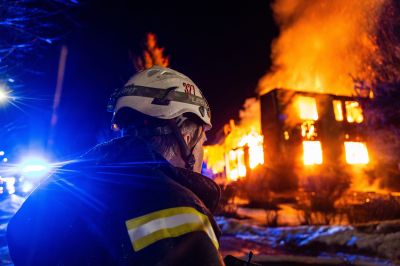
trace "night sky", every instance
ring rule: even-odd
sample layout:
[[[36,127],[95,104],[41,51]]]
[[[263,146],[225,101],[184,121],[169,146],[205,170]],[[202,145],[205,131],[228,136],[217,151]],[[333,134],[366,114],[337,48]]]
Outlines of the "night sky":
[[[114,89],[123,85],[135,71],[129,53],[140,54],[145,34],[150,31],[157,35],[159,46],[164,47],[166,55],[170,56],[171,67],[189,76],[201,88],[211,107],[214,127],[210,133],[210,139],[231,118],[237,118],[239,110],[246,98],[255,96],[255,89],[259,78],[267,72],[270,66],[270,45],[279,32],[273,20],[269,1],[253,0],[251,1],[216,1],[208,3],[204,1],[187,1],[183,3],[168,1],[111,1],[106,2],[92,1],[82,2],[79,6],[67,12],[68,23],[64,23],[60,40],[36,52],[37,56],[34,61],[26,62],[24,74],[18,77],[23,86],[14,90],[32,97],[37,97],[42,100],[30,101],[24,113],[9,105],[7,113],[1,113],[6,124],[12,122],[16,126],[2,135],[3,146],[16,153],[39,149],[59,159],[69,159],[81,154],[92,146],[112,137],[109,128],[111,114],[106,112],[106,105],[109,96]],[[53,148],[46,147],[60,51],[62,45],[68,46],[68,55],[61,103],[58,112],[59,119],[55,131],[55,140]]]

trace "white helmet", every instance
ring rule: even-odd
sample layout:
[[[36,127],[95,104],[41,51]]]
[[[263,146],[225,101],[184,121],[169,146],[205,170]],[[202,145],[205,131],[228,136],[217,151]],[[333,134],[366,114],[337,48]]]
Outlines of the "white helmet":
[[[129,107],[142,113],[149,116],[161,119],[172,119],[180,117],[183,113],[191,113],[197,116],[205,125],[205,130],[209,130],[212,126],[210,109],[208,104],[202,93],[193,81],[186,76],[174,70],[164,67],[155,66],[140,72],[135,75],[125,84],[124,88],[116,90],[111,96],[108,108],[109,111],[114,112],[114,116],[122,107]]]

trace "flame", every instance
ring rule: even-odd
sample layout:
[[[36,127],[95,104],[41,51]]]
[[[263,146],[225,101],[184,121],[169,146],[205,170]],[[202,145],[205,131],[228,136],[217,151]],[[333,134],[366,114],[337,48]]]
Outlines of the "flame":
[[[231,150],[229,153],[229,160],[228,165],[227,163],[228,168],[227,170],[228,174],[227,176],[230,180],[235,181],[242,177],[246,177],[246,168],[244,160],[244,153],[243,149],[239,149],[235,150]]]
[[[365,143],[359,142],[346,142],[344,143],[345,147],[345,152],[346,160],[348,164],[368,164],[369,162],[369,157],[367,147]]]
[[[364,119],[362,109],[360,105],[357,101],[345,101],[346,117],[346,118],[349,123],[362,123]]]
[[[342,106],[342,102],[339,100],[335,100],[334,99],[333,104],[334,113],[336,121],[343,121],[344,119]]]
[[[263,142],[263,136],[258,133],[254,131],[253,131],[246,135],[239,141],[239,146],[243,148],[246,144],[248,146],[249,158],[249,165],[250,169],[254,169],[257,165],[260,165],[264,163]]]
[[[315,165],[315,164],[319,165],[323,163],[322,149],[320,141],[303,141],[303,159],[304,165]]]
[[[301,133],[302,137],[303,137],[307,140],[314,140],[317,136],[317,134],[315,126],[314,121],[310,120],[302,123],[301,128]]]
[[[225,162],[225,150],[223,146],[221,145],[208,145],[210,146],[205,146],[204,152],[204,156],[207,166],[214,174],[219,173],[223,173],[225,168],[226,163]]]
[[[259,81],[259,91],[261,95],[275,88],[285,88],[305,91],[329,93],[340,95],[352,95],[354,91],[354,80],[362,80],[370,83],[376,76],[372,67],[382,61],[376,41],[377,19],[386,0],[365,0],[361,1],[335,0],[276,0],[272,6],[276,20],[280,27],[281,34],[274,42],[272,46],[272,59],[273,63],[271,71]]]
[[[244,108],[239,112],[240,122],[236,125],[232,119],[229,124],[225,125],[224,130],[225,136],[222,143],[211,145],[205,147],[205,160],[207,167],[211,169],[214,174],[225,172],[227,179],[234,181],[246,176],[247,172],[247,168],[254,169],[256,166],[264,163],[263,142],[263,136],[261,135],[260,114],[260,105],[259,100],[253,98],[245,100]],[[247,163],[246,160],[247,155],[248,156]]]
[[[314,97],[312,97],[298,96],[297,98],[298,112],[301,120],[318,120],[318,114],[316,100]]]
[[[164,48],[162,48],[158,47],[156,34],[152,33],[147,33],[146,38],[146,40],[144,50],[142,56],[137,58],[135,62],[135,67],[136,65],[137,70],[142,70],[150,68],[155,65],[164,67],[168,67],[169,65],[169,57],[165,57],[163,54],[164,52]]]

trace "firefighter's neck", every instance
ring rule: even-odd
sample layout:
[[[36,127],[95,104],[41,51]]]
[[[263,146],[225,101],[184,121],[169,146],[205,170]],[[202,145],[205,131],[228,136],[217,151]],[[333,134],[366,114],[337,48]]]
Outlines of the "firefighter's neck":
[[[175,167],[184,168],[185,168],[186,164],[182,156],[181,155],[180,150],[179,152],[174,154],[175,155],[169,158],[165,158],[169,161],[169,163]],[[191,139],[189,134],[183,134],[182,136],[186,143],[186,145],[189,145]]]
[[[196,143],[196,145],[193,150],[193,154],[195,158],[195,163],[193,169],[194,172],[201,173],[201,167],[203,159],[203,152],[202,145],[204,141],[201,141]],[[186,163],[179,152],[170,158],[166,158],[166,159],[169,163],[175,167],[185,168],[186,167]],[[190,143],[191,139],[190,135],[188,134],[184,134],[183,136],[186,143]]]
[[[169,163],[175,167],[184,168],[185,168],[185,164],[184,160],[179,156],[181,155],[176,155],[178,156],[174,156],[171,158],[166,158]]]

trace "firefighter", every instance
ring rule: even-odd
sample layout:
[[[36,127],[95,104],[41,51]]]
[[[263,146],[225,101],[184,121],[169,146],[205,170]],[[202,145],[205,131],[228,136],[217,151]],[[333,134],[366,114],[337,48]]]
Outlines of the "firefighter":
[[[23,265],[224,265],[218,252],[220,231],[212,215],[217,206],[220,196],[220,189],[213,181],[201,175],[203,144],[206,139],[205,132],[211,128],[211,116],[208,103],[195,83],[183,74],[168,68],[155,66],[133,76],[122,89],[117,90],[112,94],[108,108],[113,112],[113,129],[120,131],[122,136],[95,147],[77,160],[62,167],[33,192],[9,223],[7,236],[11,257],[16,266]]]

